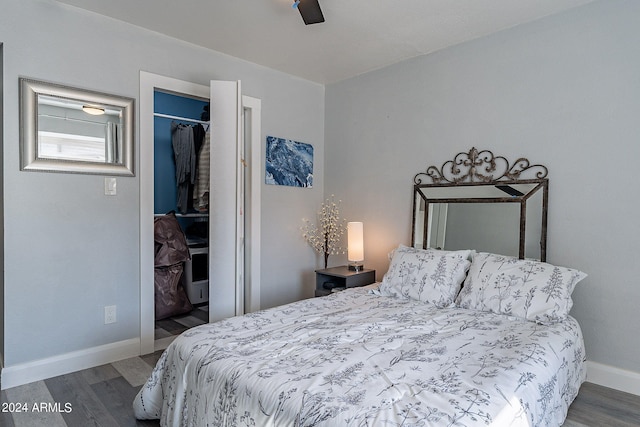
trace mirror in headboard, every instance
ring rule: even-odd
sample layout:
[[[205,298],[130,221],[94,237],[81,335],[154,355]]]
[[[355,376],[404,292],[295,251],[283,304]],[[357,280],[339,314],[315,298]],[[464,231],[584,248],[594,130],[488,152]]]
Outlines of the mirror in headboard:
[[[468,153],[461,152],[440,167],[430,166],[426,171],[415,175],[414,180],[412,235],[412,247],[450,250],[467,249],[546,261],[548,194],[548,169],[542,165],[532,165],[526,158],[519,158],[512,164],[504,157],[494,155],[491,151],[472,148]]]

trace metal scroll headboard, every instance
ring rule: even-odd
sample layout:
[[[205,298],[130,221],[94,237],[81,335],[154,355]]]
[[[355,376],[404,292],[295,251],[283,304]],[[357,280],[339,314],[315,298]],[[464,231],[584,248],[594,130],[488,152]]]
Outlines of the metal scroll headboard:
[[[496,156],[489,150],[480,151],[472,147],[468,153],[458,153],[454,158],[443,163],[441,167],[429,166],[426,170],[415,175],[414,182],[412,233],[412,246],[425,248],[429,247],[445,249],[473,249],[536,259],[546,261],[548,198],[548,168],[539,164],[531,164],[527,158],[519,158],[512,163],[502,156]]]

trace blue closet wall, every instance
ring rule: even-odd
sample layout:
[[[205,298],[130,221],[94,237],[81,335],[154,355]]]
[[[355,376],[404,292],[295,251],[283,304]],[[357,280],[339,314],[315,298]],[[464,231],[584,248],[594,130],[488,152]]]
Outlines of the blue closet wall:
[[[175,176],[175,163],[172,145],[171,126],[172,121],[187,124],[195,124],[191,122],[159,117],[154,117],[154,214],[163,214],[173,210],[177,210],[176,203],[177,192]],[[154,113],[159,113],[200,120],[203,109],[210,102],[197,99],[156,91],[154,91]]]

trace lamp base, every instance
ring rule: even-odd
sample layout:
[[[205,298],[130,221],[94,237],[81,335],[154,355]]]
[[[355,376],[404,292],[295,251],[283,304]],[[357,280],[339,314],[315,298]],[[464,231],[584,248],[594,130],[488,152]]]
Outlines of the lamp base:
[[[350,263],[348,266],[348,270],[357,272],[362,271],[364,267],[362,263]]]

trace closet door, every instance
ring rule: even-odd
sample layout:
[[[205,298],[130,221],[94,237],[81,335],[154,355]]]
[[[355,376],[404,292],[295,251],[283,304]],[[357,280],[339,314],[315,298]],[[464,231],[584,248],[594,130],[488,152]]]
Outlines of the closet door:
[[[238,186],[238,176],[241,160],[238,155],[238,148],[241,144],[241,90],[239,81],[210,81],[211,117],[211,156],[209,226],[209,255],[209,286],[210,322],[242,314],[242,307],[237,301],[243,301],[242,286],[238,286],[241,276],[236,267],[240,261],[237,246],[242,236],[242,225]]]

